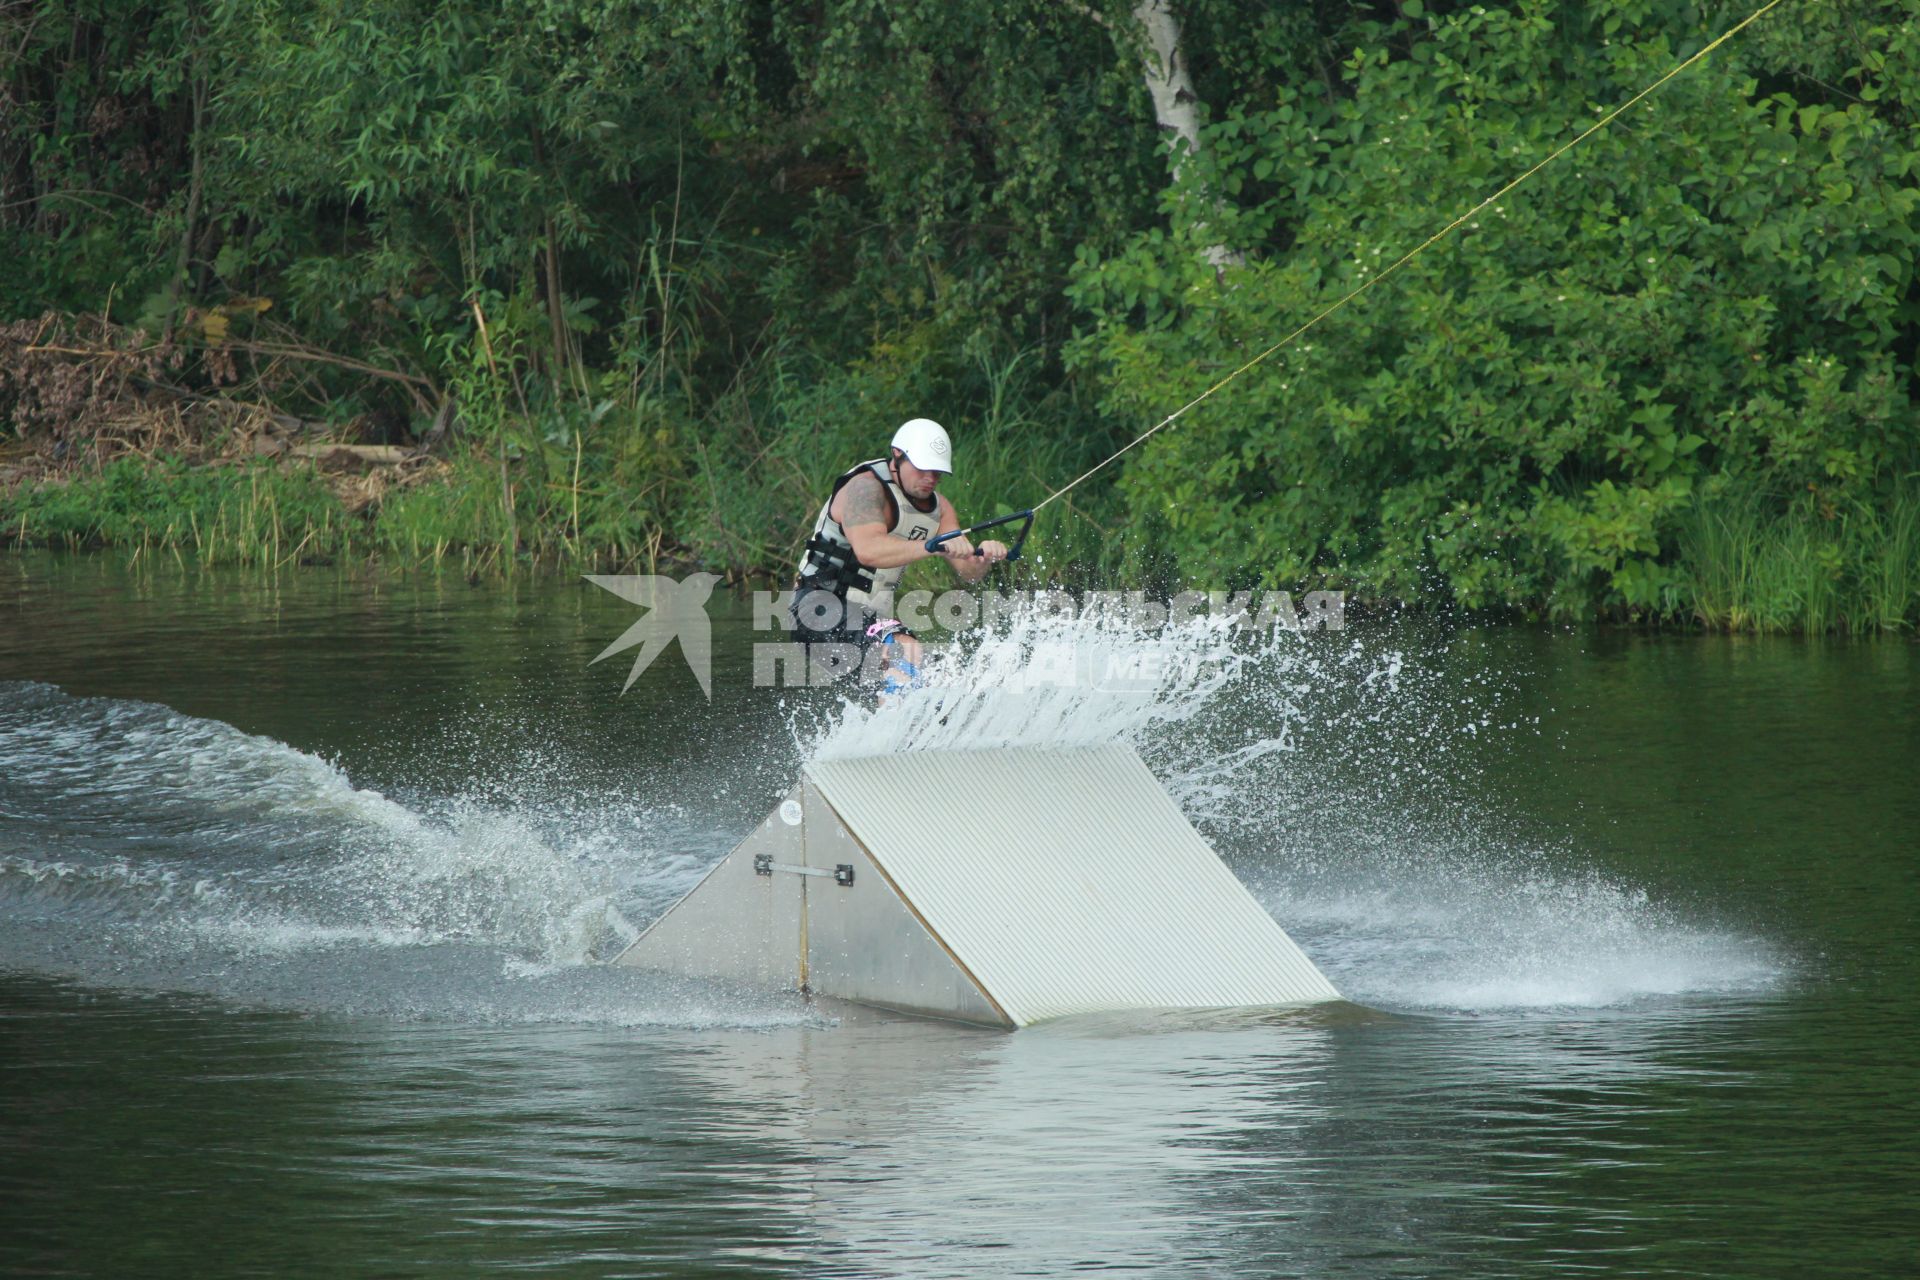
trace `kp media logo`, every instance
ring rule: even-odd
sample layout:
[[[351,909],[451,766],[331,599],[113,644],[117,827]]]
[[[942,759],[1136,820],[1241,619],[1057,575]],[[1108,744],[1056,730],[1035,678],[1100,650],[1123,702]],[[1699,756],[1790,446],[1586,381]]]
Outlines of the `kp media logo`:
[[[1206,618],[1245,633],[1340,631],[1345,628],[1345,592],[1309,591],[1297,603],[1289,591],[1185,592],[1162,598],[1141,592],[972,592],[953,590],[936,595],[927,591],[904,592],[893,605],[907,631],[920,637],[930,659],[937,661],[952,642],[933,638],[1031,624],[1068,626],[1033,642],[1024,679],[1030,684],[1159,687],[1154,671],[1115,668],[1110,644],[1094,643],[1078,654],[1070,624],[1084,623],[1097,631],[1112,624],[1129,628],[1143,643]],[[588,664],[637,648],[622,690],[623,695],[675,641],[707,699],[711,703],[712,625],[706,608],[719,576],[702,572],[679,579],[654,575],[586,575],[586,580],[646,612]],[[753,645],[752,680],[755,688],[837,685],[856,672],[877,683],[884,652],[880,647],[790,636]],[[824,593],[758,592],[752,595],[751,629],[787,634],[797,613],[814,633],[844,634],[843,601]],[[1137,655],[1144,664],[1165,656],[1157,647]]]

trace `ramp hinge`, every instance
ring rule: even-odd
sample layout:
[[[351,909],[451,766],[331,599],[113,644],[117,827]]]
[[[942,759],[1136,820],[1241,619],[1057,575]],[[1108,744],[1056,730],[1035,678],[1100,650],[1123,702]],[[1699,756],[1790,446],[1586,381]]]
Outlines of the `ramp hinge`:
[[[831,876],[837,885],[850,886],[854,883],[855,871],[853,864],[837,864],[832,870],[774,861],[770,854],[755,855],[753,866],[755,875],[771,877],[776,871],[809,876]]]

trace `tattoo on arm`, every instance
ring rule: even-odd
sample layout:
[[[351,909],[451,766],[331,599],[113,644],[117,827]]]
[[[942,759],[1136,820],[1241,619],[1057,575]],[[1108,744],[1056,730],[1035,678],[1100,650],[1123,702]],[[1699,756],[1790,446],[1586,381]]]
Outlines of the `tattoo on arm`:
[[[841,512],[838,519],[844,529],[867,524],[890,524],[887,495],[879,479],[868,474],[856,477],[843,488],[840,498]]]

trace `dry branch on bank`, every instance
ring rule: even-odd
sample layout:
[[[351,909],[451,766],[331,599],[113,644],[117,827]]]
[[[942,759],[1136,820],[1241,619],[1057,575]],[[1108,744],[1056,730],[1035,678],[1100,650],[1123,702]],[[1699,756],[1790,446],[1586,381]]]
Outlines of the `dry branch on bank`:
[[[438,404],[438,393],[426,378],[288,342],[227,341],[194,346],[173,340],[150,341],[148,334],[93,317],[48,316],[0,325],[0,433],[13,432],[16,458],[23,452],[51,470],[128,455],[175,453],[191,461],[297,452],[293,441],[331,430],[353,437],[366,427],[360,419],[335,426],[304,420],[275,402],[280,363],[319,363],[403,385],[430,414]],[[270,364],[240,385],[233,355],[262,355]]]
[[[198,347],[114,325],[99,317],[49,315],[0,327],[0,490],[33,483],[59,484],[77,470],[98,468],[121,458],[176,458],[193,465],[217,465],[278,457],[284,467],[311,466],[325,478],[349,512],[364,511],[392,487],[437,472],[420,448],[315,438],[330,430],[357,435],[365,425],[360,419],[335,427],[302,419],[273,402],[273,373],[282,362],[321,363],[403,383],[423,404],[434,390],[428,380],[290,343],[229,341]],[[269,368],[239,387],[234,367],[235,353],[269,356]]]

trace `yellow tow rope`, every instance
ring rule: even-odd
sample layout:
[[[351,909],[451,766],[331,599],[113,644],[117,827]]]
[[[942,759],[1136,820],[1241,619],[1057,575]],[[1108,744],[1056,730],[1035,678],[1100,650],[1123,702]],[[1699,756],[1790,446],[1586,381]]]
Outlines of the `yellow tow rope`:
[[[1783,0],[1771,0],[1605,116],[1460,216],[1363,284],[1359,285],[1268,348],[1260,352],[1110,456],[1042,500],[1032,510],[1040,510],[1180,418],[1184,414],[1400,270],[1404,266],[1576,146],[1605,127],[1681,73],[1695,65],[1748,26],[1779,5]]]

